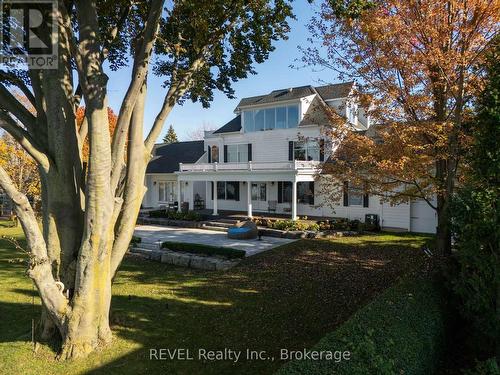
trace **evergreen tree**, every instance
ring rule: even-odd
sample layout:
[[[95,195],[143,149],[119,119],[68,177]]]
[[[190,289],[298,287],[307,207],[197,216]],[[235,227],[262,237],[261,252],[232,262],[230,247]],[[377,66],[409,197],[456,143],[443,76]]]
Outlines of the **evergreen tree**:
[[[164,143],[169,144],[174,143],[178,143],[179,141],[176,133],[172,125],[170,125],[166,135],[164,136],[163,141]]]

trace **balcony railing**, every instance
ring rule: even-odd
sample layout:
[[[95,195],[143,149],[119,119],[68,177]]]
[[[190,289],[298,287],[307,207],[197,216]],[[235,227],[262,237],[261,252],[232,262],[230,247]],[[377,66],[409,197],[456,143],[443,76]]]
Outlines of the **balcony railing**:
[[[313,171],[320,166],[320,161],[290,161],[288,162],[255,162],[233,163],[180,163],[180,172],[202,172],[225,171],[277,171],[275,170],[284,171],[292,171],[296,170]]]

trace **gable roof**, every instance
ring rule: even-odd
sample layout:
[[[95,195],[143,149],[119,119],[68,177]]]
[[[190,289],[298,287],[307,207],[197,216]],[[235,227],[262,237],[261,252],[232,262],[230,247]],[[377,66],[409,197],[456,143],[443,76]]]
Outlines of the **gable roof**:
[[[146,173],[173,173],[179,170],[179,163],[195,163],[204,153],[204,141],[194,141],[180,142],[162,145],[157,145],[155,149],[155,157],[149,162]]]
[[[232,132],[236,132],[240,131],[241,127],[241,115],[237,115],[237,116],[224,125],[220,128],[214,131],[213,134],[223,133]]]
[[[342,83],[320,86],[315,88],[311,85],[275,90],[266,95],[243,98],[238,104],[237,108],[255,105],[272,103],[291,100],[299,99],[303,97],[316,94],[316,92],[325,100],[341,98],[347,97],[351,90],[354,83],[353,81]]]

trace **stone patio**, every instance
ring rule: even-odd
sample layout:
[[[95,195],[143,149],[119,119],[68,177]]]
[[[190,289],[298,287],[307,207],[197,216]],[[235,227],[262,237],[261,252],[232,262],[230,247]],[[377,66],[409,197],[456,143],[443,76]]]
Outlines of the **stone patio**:
[[[171,227],[147,225],[138,225],[135,230],[134,235],[140,237],[143,242],[150,243],[169,241],[176,242],[202,244],[213,246],[234,248],[246,251],[246,257],[251,256],[259,253],[295,241],[290,239],[271,237],[262,237],[262,240],[255,239],[249,240],[235,240],[227,238],[227,233],[203,229]]]

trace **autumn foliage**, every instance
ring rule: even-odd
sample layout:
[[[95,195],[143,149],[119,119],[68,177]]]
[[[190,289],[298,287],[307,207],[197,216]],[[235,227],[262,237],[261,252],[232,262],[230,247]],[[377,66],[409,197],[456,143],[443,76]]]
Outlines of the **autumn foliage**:
[[[118,117],[117,116],[112,109],[108,107],[108,111],[109,131],[112,136],[116,127]],[[76,112],[76,116],[77,126],[79,130],[84,122],[85,114],[85,107],[79,107]],[[89,141],[87,136],[82,147],[82,159],[85,163],[88,161],[89,151]]]
[[[484,61],[493,39],[499,30],[500,2],[480,0],[464,1],[405,0],[375,1],[373,6],[366,9],[356,18],[342,17],[326,2],[310,24],[311,40],[319,40],[326,49],[326,55],[314,45],[303,50],[305,63],[324,66],[335,71],[342,80],[356,80],[357,88],[352,99],[369,112],[373,126],[365,131],[354,131],[344,118],[330,110],[331,125],[325,131],[337,150],[331,161],[324,166],[324,173],[329,176],[331,185],[324,191],[338,193],[344,181],[348,180],[363,189],[395,202],[407,201],[411,199],[425,199],[438,213],[438,246],[445,251],[449,252],[450,234],[448,224],[448,215],[450,199],[463,167],[463,155],[469,144],[467,123],[474,111],[476,99],[484,85],[483,78]]]

